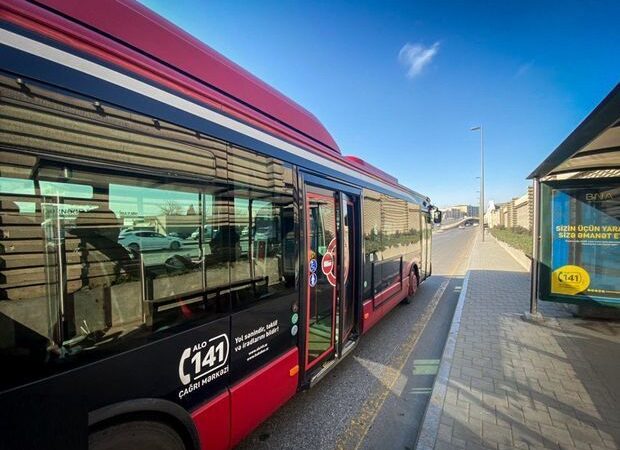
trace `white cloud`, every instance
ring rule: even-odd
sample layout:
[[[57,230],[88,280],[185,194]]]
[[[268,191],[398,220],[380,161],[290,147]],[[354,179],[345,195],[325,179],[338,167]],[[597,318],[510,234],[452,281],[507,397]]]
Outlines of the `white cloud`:
[[[398,59],[400,63],[407,67],[407,77],[411,79],[420,74],[424,68],[430,63],[439,50],[439,42],[435,42],[432,46],[426,47],[421,44],[416,44],[406,43],[399,52]]]
[[[533,65],[533,61],[531,61],[524,64],[520,65],[514,75],[514,78],[518,78],[524,75],[529,72]]]

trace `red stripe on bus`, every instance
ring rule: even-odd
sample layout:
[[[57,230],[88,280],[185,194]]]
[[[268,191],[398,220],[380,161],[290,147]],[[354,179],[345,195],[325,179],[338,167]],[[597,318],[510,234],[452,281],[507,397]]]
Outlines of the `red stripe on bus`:
[[[403,300],[407,294],[409,286],[408,276],[406,279],[403,279],[402,288],[396,294],[392,293],[395,292],[390,288],[382,292],[375,300],[380,299],[381,302],[377,308],[373,304],[373,300],[368,300],[363,303],[362,308],[362,334],[364,334],[384,316]],[[391,294],[390,298],[385,300],[380,297],[387,294],[389,291]],[[396,286],[397,288],[400,284],[400,282]]]
[[[294,348],[230,389],[231,395],[231,420],[232,424],[231,445],[236,445],[255,428],[272,414],[296,393],[298,384],[298,373],[290,370],[299,364],[298,348]]]
[[[230,395],[228,389],[226,391],[193,412],[192,417],[198,433],[202,450],[224,450],[230,448]]]

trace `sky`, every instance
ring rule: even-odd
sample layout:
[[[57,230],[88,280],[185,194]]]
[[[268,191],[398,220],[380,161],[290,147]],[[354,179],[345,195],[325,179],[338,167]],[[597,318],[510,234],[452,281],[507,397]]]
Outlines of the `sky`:
[[[442,207],[462,203],[479,204],[480,134],[469,129],[482,124],[484,128],[486,199],[501,202],[522,195],[529,183],[525,178],[555,149],[620,80],[620,54],[618,50],[620,6],[618,1],[409,1],[292,1],[142,0],[143,3],[308,109],[321,121],[338,143],[343,155],[356,155],[397,177],[402,184],[430,196],[434,204]]]

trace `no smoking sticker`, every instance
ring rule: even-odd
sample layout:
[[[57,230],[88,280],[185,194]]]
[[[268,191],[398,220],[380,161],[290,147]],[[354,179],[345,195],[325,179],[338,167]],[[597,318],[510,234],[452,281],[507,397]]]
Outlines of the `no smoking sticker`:
[[[332,286],[336,286],[336,272],[335,268],[336,264],[336,238],[331,240],[328,246],[325,254],[322,259],[321,264],[322,271],[326,276],[328,281]]]

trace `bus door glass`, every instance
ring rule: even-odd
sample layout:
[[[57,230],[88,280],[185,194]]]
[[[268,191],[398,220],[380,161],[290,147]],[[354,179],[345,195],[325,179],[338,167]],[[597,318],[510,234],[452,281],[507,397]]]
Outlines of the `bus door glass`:
[[[346,342],[354,326],[354,306],[355,266],[354,252],[355,242],[355,225],[354,204],[352,198],[342,193],[342,251],[343,279],[342,284],[343,288],[340,295],[341,303],[342,329],[342,343]]]
[[[426,276],[430,276],[432,271],[432,236],[433,224],[431,223],[430,222],[427,231],[427,247],[426,270]]]
[[[421,235],[422,257],[420,263],[420,281],[426,278],[427,274],[429,254],[428,251],[428,232],[429,222],[428,224],[429,217],[427,213],[423,213],[421,216],[422,226],[421,230]]]
[[[335,334],[335,322],[337,271],[337,250],[338,246],[336,228],[336,206],[333,192],[320,189],[320,192],[308,192],[306,201],[307,253],[307,273],[305,279],[307,284],[306,327],[306,353],[305,358],[306,368],[310,368],[328,356],[334,350]]]

